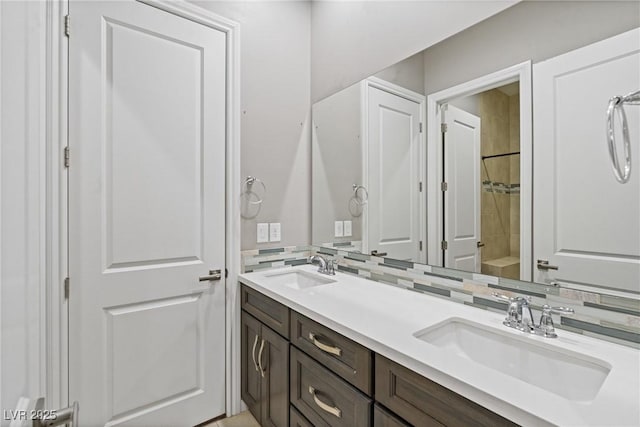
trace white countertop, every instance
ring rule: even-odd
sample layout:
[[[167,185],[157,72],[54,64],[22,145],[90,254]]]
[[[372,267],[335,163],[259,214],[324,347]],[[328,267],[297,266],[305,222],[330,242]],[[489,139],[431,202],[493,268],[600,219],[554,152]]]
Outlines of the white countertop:
[[[332,278],[337,282],[304,289],[296,289],[283,285],[266,285],[265,275],[273,274],[274,270],[240,274],[241,282],[304,315],[331,328],[354,341],[521,425],[606,426],[640,426],[640,351],[634,349],[562,330],[558,331],[559,338],[553,339],[525,334],[502,325],[503,315],[338,272]],[[556,347],[561,351],[583,354],[609,363],[612,368],[595,398],[589,402],[575,402],[500,372],[459,356],[414,337],[414,333],[453,317],[466,319],[529,340],[537,340]],[[290,268],[315,273],[318,268],[309,265]]]

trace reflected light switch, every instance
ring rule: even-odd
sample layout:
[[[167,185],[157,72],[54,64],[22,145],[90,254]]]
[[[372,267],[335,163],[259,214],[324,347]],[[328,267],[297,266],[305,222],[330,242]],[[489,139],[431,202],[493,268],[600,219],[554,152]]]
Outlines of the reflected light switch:
[[[269,241],[272,242],[279,242],[281,239],[281,223],[270,223],[269,226]]]
[[[335,237],[342,237],[343,235],[343,222],[341,221],[335,221],[334,230],[335,231],[334,233]]]
[[[344,224],[343,227],[344,236],[347,237],[353,236],[352,235],[352,221],[348,220],[346,220],[342,223]]]

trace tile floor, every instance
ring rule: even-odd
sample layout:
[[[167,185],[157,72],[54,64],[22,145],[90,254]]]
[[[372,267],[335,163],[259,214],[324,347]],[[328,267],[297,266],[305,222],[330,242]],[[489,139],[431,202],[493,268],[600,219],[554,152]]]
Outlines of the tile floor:
[[[223,419],[206,425],[205,427],[260,427],[259,423],[258,423],[248,411],[244,412],[232,417]]]

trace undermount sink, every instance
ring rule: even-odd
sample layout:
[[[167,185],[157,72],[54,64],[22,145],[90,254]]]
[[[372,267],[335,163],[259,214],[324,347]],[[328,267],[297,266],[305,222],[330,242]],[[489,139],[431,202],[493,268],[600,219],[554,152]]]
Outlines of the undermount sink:
[[[557,348],[526,336],[518,337],[510,333],[458,318],[451,318],[443,322],[413,334],[416,338],[484,366],[573,401],[582,402],[593,401],[612,367],[606,362]]]
[[[304,271],[294,270],[293,271],[289,270],[289,271],[276,272],[265,275],[265,280],[270,283],[276,285],[283,285],[295,289],[301,290],[319,286],[336,282],[335,280],[315,274]]]

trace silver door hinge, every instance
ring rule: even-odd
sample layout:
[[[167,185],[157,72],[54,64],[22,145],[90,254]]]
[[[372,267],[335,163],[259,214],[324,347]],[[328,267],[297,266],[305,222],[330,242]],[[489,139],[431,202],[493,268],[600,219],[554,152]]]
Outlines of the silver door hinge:
[[[423,124],[421,121],[419,124],[419,132],[422,133],[423,131]]]
[[[448,248],[448,242],[445,240],[444,239],[441,243],[441,249],[443,250],[447,250]]]
[[[70,160],[70,151],[68,146],[64,148],[64,166],[65,168],[69,168]]]
[[[441,131],[442,133],[446,133],[448,129],[448,125],[445,123],[441,123]]]
[[[442,182],[441,185],[441,191],[445,192],[446,191],[448,190],[448,183],[446,182]]]
[[[64,20],[64,33],[66,37],[70,37],[70,17],[69,15],[65,15]]]
[[[419,241],[419,250],[422,251],[423,249],[423,241]]]
[[[419,192],[422,192],[423,190],[423,183],[421,182],[419,182]]]
[[[68,277],[67,276],[64,280],[64,298],[67,299],[69,298],[69,292],[70,278]]]

